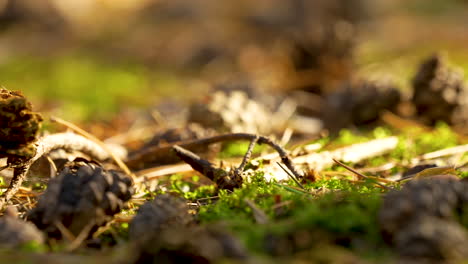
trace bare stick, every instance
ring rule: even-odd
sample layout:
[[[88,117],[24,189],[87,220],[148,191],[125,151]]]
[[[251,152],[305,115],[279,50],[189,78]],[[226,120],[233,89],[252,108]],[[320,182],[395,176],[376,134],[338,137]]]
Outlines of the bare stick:
[[[362,178],[364,178],[372,181],[376,184],[388,190],[392,190],[393,189],[389,187],[380,183],[381,182],[375,181],[376,180],[370,178],[365,175],[360,173],[352,168],[339,161],[335,159],[333,159],[334,162],[341,166],[349,171],[350,171],[355,174]]]
[[[185,162],[190,165],[193,169],[205,175],[210,175],[216,168],[209,162],[208,161],[201,158],[197,155],[179,146],[173,146],[173,149],[179,157],[180,158]]]
[[[251,140],[251,141],[245,155],[244,156],[242,161],[238,168],[236,168],[235,173],[239,175],[243,172],[245,167],[247,163],[251,157],[253,150],[259,138],[258,136]]]
[[[302,176],[294,166],[286,151],[280,146],[267,137],[246,133],[230,133],[196,140],[173,143],[168,145],[149,148],[128,158],[126,163],[131,167],[138,166],[138,164],[154,160],[158,155],[169,155],[172,147],[176,145],[188,150],[191,150],[198,147],[225,141],[244,140],[252,140],[258,136],[258,144],[266,144],[273,148],[279,154],[282,161],[286,166],[297,178],[301,178]]]
[[[173,149],[176,153],[178,157],[187,163],[195,170],[201,173],[210,179],[217,184],[218,188],[223,189],[231,190],[238,188],[242,185],[243,179],[241,176],[234,173],[229,173],[222,169],[214,167],[210,162],[201,158],[192,152],[183,148],[178,146],[174,146]]]
[[[57,133],[40,138],[36,144],[36,152],[35,156],[16,167],[14,167],[13,177],[8,188],[7,189],[0,198],[0,208],[3,208],[4,204],[12,198],[18,191],[32,164],[44,155],[54,150],[59,149],[74,150],[82,152],[98,160],[104,160],[109,158],[109,154],[100,147],[100,146],[84,137],[71,133]]]
[[[106,145],[106,144],[91,134],[82,129],[75,125],[69,122],[64,120],[57,117],[51,117],[51,122],[56,122],[65,126],[71,129],[77,133],[80,134],[101,146],[101,148],[105,150],[115,162],[127,175],[131,176],[131,178],[133,181],[137,178],[135,176],[121,159],[114,154]]]

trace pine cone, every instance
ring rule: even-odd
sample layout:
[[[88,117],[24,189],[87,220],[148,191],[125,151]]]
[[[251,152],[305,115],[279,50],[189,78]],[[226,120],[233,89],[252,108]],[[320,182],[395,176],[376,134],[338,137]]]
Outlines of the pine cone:
[[[419,70],[413,80],[413,84],[414,92],[412,101],[416,107],[418,116],[422,118],[427,124],[432,124],[440,120],[450,124],[456,124],[460,122],[464,123],[468,123],[468,88],[463,82],[463,76],[462,72],[451,69],[447,66],[444,58],[439,55],[433,55],[421,64]]]
[[[458,223],[451,221],[446,221],[436,217],[426,216],[418,218],[416,221],[411,221],[407,227],[403,227],[397,234],[395,238],[396,249],[402,257],[417,259],[421,258],[424,259],[441,260],[468,259],[468,230]]]
[[[85,228],[91,225],[91,230],[88,234],[92,234],[98,227],[103,225],[111,219],[113,215],[119,212],[123,208],[123,204],[131,198],[133,191],[130,178],[126,175],[120,172],[112,170],[105,170],[96,164],[90,162],[80,161],[76,161],[66,165],[57,177],[50,180],[48,187],[45,192],[39,199],[37,206],[28,213],[28,218],[51,237],[61,237],[61,234],[56,225],[57,222],[62,223],[72,234],[77,235]]]
[[[16,248],[31,242],[36,242],[40,244],[44,243],[44,237],[42,233],[31,223],[23,221],[14,217],[8,216],[4,216],[0,218],[0,247]]]
[[[246,258],[245,250],[238,241],[228,234],[218,229],[195,226],[190,215],[188,213],[188,208],[184,200],[167,195],[160,195],[150,202],[148,202],[142,206],[130,224],[129,236],[131,240],[135,242],[136,250],[135,258],[137,263],[154,263],[155,261],[163,263],[209,263],[224,258]]]
[[[140,207],[136,216],[135,216],[130,224],[129,231],[129,236],[130,240],[139,241],[144,241],[149,239],[153,236],[156,236],[161,230],[170,226],[172,228],[184,226],[188,225],[192,221],[192,217],[188,213],[188,209],[185,200],[168,195],[159,195],[152,201],[146,203]]]
[[[19,92],[14,92],[4,89],[0,89],[0,156],[12,157],[21,157],[28,158],[34,156],[35,152],[35,146],[32,144],[36,141],[42,120],[43,120],[40,114],[33,112],[31,103]]]
[[[400,254],[405,256],[424,257],[430,258],[435,256],[439,257],[450,258],[459,253],[444,253],[448,247],[450,249],[452,241],[468,241],[468,237],[463,238],[463,235],[455,235],[459,231],[451,232],[454,230],[459,230],[466,229],[457,222],[460,213],[463,213],[468,203],[468,183],[465,181],[460,181],[452,179],[434,178],[433,179],[417,180],[409,181],[401,190],[388,193],[385,198],[379,214],[379,220],[384,237],[397,248]],[[414,244],[414,247],[409,247],[410,244]],[[444,232],[444,237],[439,234]],[[441,227],[441,225],[446,225],[446,227]],[[467,253],[464,257],[468,257]]]
[[[234,91],[227,93],[220,91],[216,91],[208,103],[199,103],[193,104],[190,108],[188,121],[199,124],[206,128],[211,128],[223,132],[238,132],[257,133],[262,134],[271,132],[272,128],[271,123],[272,112],[268,110],[265,106],[250,99],[244,91]]]
[[[392,83],[375,81],[362,80],[350,85],[341,90],[328,96],[327,100],[329,107],[325,113],[325,121],[332,130],[337,130],[350,124],[359,125],[369,124],[378,120],[380,113],[384,110],[394,110],[401,100],[401,93]]]

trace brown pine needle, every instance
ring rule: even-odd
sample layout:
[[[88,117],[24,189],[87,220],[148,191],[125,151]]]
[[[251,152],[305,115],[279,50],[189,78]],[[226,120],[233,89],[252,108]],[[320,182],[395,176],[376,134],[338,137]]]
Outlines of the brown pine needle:
[[[298,179],[288,170],[284,167],[283,166],[281,163],[277,162],[278,166],[280,166],[280,168],[284,170],[291,179],[300,187],[304,190],[305,190],[304,186],[300,183]]]
[[[125,173],[131,177],[132,181],[136,181],[136,176],[132,173],[125,163],[118,157],[108,148],[106,144],[93,135],[87,132],[76,125],[70,122],[69,122],[57,117],[52,117],[49,119],[53,122],[55,122],[65,126],[69,128],[75,132],[89,139],[97,144],[103,148],[112,158],[115,162]]]
[[[335,159],[333,159],[334,162],[351,172],[362,178],[364,178],[372,181],[377,185],[378,185],[388,190],[392,190],[393,189],[389,187],[380,183],[381,182],[376,181],[373,179],[361,173],[360,173],[352,168],[339,161]]]

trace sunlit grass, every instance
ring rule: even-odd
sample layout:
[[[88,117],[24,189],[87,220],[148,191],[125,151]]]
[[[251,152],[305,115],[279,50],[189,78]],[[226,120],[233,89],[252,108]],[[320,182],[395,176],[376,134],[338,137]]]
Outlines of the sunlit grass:
[[[45,108],[52,108],[59,109],[58,114],[70,120],[79,121],[94,119],[108,119],[123,108],[147,106],[155,102],[157,95],[166,94],[178,83],[172,76],[153,72],[141,65],[126,63],[115,64],[87,56],[73,55],[52,57],[16,57],[0,65],[0,85],[12,90],[20,90],[37,105],[41,105]]]

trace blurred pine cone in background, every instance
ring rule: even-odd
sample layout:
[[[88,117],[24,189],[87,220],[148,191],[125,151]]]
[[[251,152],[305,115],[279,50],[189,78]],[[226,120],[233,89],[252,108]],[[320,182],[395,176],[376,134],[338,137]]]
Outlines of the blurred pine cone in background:
[[[468,241],[468,231],[463,222],[468,214],[468,182],[464,180],[444,179],[437,179],[413,180],[404,185],[402,189],[393,191],[386,195],[379,214],[379,221],[384,238],[397,249],[401,256],[412,258],[423,258],[441,260],[466,259],[468,255],[468,249],[466,245]]]
[[[468,86],[464,83],[462,71],[453,69],[448,66],[445,58],[440,55],[433,55],[422,63],[416,75],[413,80],[413,84],[414,92],[412,100],[417,110],[417,115],[427,124],[432,125],[439,121],[443,121],[451,125],[460,126],[464,126],[468,125]]]
[[[349,83],[341,89],[331,94],[326,98],[327,106],[324,110],[323,114],[326,126],[332,131],[337,131],[342,128],[352,125],[360,126],[375,123],[379,118],[383,110],[395,110],[400,102],[402,97],[401,92],[393,83],[386,81],[380,81],[360,80],[353,83]]]

